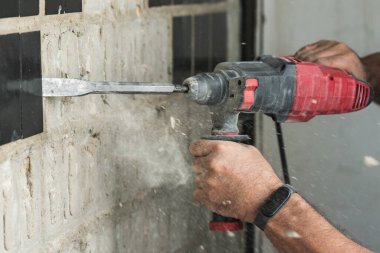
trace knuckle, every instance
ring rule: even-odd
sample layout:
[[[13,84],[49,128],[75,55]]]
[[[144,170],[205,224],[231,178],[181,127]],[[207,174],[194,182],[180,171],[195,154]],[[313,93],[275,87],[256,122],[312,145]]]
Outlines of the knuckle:
[[[334,66],[335,58],[320,58],[322,59],[317,59],[316,62],[317,63],[321,64],[325,66],[335,67]]]
[[[210,178],[206,180],[206,185],[213,188],[217,185],[217,183],[214,179]]]
[[[224,143],[220,142],[216,142],[218,143],[215,143],[213,148],[214,152],[223,152],[225,149]]]
[[[211,202],[215,202],[215,201],[217,194],[215,191],[211,190],[210,190],[206,192],[207,199]]]
[[[256,147],[252,145],[248,145],[248,147],[251,151],[259,153],[261,152],[259,151],[257,147],[256,149]]]
[[[323,40],[319,40],[314,44],[318,44],[316,45],[320,44],[324,44],[328,42],[328,40],[327,40],[321,39]]]
[[[246,147],[248,151],[252,153],[252,155],[256,155],[255,156],[259,154],[261,154],[261,153],[255,146],[251,145],[247,145],[247,147]]]
[[[341,53],[345,53],[350,52],[350,54],[352,50],[349,48],[347,44],[341,42],[337,42],[337,44],[335,46],[336,50]]]
[[[193,141],[189,146],[190,151],[194,150],[196,146],[197,146],[199,141],[197,140],[195,141]]]
[[[305,55],[307,56],[303,56],[302,59],[303,60],[308,62],[312,62],[316,60],[314,56],[310,55]]]
[[[209,161],[209,169],[213,172],[215,172],[219,170],[220,166],[220,162],[217,159],[213,159]]]

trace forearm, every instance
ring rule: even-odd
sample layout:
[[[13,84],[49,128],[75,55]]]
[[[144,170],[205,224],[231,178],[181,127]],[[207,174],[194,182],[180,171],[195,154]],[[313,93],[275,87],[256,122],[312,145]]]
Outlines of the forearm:
[[[375,91],[375,102],[379,104],[380,104],[380,53],[376,53],[365,57],[361,59],[361,60],[364,65],[366,69],[367,74],[367,78],[369,82],[373,87]]]
[[[371,252],[346,237],[336,229],[320,215],[303,199],[298,194],[294,194],[289,201],[280,211],[276,216],[269,221],[265,230],[265,233],[277,249],[282,253],[296,253],[300,252],[321,253],[335,252],[356,253],[366,253]]]

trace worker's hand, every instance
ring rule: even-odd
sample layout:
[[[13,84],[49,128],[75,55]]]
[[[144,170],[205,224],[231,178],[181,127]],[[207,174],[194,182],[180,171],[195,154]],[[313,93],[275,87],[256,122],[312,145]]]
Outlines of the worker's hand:
[[[195,199],[204,204],[209,210],[217,213],[223,216],[235,218],[245,221],[252,222],[256,216],[259,209],[272,192],[279,188],[283,184],[277,176],[270,165],[256,148],[232,142],[200,140],[195,142],[190,145],[190,152],[194,156],[193,167],[196,173],[196,189],[194,192]]]
[[[366,80],[366,72],[364,66],[361,61],[358,55],[349,47],[345,44],[340,42],[334,41],[322,40],[312,44],[307,45],[299,50],[295,53],[295,57],[301,60],[306,61],[319,63],[326,66],[331,67],[342,69],[347,71],[351,73],[359,79]]]

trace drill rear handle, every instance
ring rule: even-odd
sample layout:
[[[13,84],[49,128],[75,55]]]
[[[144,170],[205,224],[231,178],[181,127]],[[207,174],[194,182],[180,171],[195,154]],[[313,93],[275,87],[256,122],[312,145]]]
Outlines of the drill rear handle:
[[[222,216],[215,213],[212,214],[212,219],[209,223],[209,229],[213,231],[238,231],[243,229],[243,224],[240,220],[232,218]],[[203,139],[213,140],[232,141],[240,143],[245,143],[251,139],[246,135],[239,135],[238,131],[234,133],[231,132],[227,134],[219,134],[219,135],[214,133],[212,136],[205,136]]]

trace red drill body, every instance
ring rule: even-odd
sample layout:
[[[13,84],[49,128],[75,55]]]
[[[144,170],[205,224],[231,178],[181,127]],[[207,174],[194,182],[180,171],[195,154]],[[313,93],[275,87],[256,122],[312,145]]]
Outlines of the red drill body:
[[[184,80],[184,85],[188,86],[188,97],[199,104],[209,105],[212,112],[213,127],[211,136],[205,137],[207,139],[243,142],[247,140],[249,136],[239,135],[238,118],[240,113],[252,113],[261,112],[272,116],[276,122],[305,122],[318,115],[337,114],[353,112],[364,108],[370,104],[373,99],[373,89],[364,81],[358,79],[343,70],[323,66],[319,64],[303,62],[291,57],[279,57],[265,56],[256,61],[248,62],[228,62],[218,64],[213,73],[202,73]],[[240,221],[213,214],[213,220],[209,223],[210,230],[223,231],[241,230],[243,226]]]
[[[323,66],[318,64],[302,62],[290,57],[283,57],[296,64],[296,92],[293,103],[292,109],[286,122],[305,122],[317,115],[338,114],[356,111],[365,108],[371,101],[371,89],[368,84],[363,81],[357,79],[348,73],[342,70]]]

